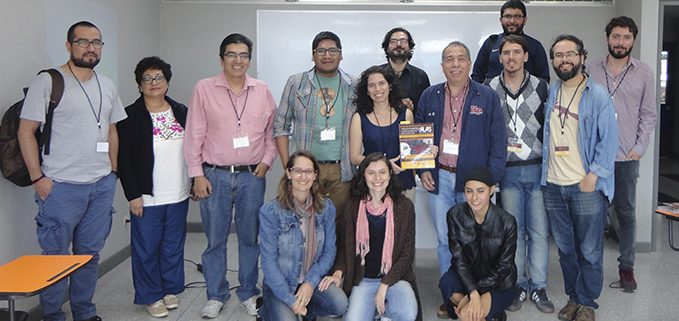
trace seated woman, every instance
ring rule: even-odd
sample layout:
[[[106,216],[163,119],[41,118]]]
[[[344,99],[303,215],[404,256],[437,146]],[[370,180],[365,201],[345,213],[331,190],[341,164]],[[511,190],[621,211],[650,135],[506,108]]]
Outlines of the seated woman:
[[[356,87],[356,98],[354,102],[358,111],[353,115],[350,127],[350,155],[352,164],[359,165],[367,155],[376,152],[384,153],[389,160],[402,185],[405,195],[414,202],[415,198],[415,178],[412,170],[401,170],[400,162],[399,125],[401,121],[408,121],[413,123],[414,116],[410,110],[401,106],[402,93],[398,81],[398,77],[391,68],[379,66],[372,66],[363,72]],[[365,150],[361,155],[361,146]]]
[[[448,315],[454,319],[478,321],[483,320],[506,320],[505,310],[511,303],[516,292],[515,286],[517,275],[514,259],[516,249],[517,231],[515,217],[490,202],[495,186],[491,172],[483,167],[475,167],[467,172],[465,179],[465,192],[466,202],[458,204],[449,210],[447,214],[449,245],[453,257],[451,268],[441,277],[439,286],[447,307]]]
[[[319,167],[316,158],[308,151],[301,150],[293,153],[286,164],[286,172],[279,184],[277,197],[262,206],[259,212],[260,222],[259,232],[261,256],[261,265],[264,279],[262,284],[263,300],[260,316],[266,321],[289,320],[298,320],[298,315],[302,315],[304,320],[313,320],[316,316],[343,315],[347,306],[347,296],[336,286],[318,288],[321,278],[327,274],[333,263],[336,254],[335,209],[333,203],[322,194],[318,180]]]
[[[384,316],[394,321],[409,320],[421,320],[420,301],[415,278],[412,267],[414,259],[415,241],[415,215],[413,202],[402,195],[400,185],[388,159],[382,153],[377,152],[368,155],[360,164],[357,175],[352,179],[352,198],[347,204],[338,224],[338,251],[332,276],[325,277],[318,288],[324,289],[335,285],[339,286],[344,275],[343,289],[349,296],[349,306],[344,320],[360,321],[361,320],[372,321],[376,315]]]
[[[183,155],[183,141],[187,107],[173,100],[166,95],[172,75],[171,66],[156,56],[144,58],[138,63],[134,72],[141,96],[132,104],[125,109],[128,117],[117,124],[119,142],[118,167],[120,178],[131,213],[131,255],[133,282],[135,290],[134,304],[146,305],[146,310],[154,317],[168,316],[168,309],[176,309],[179,304],[176,295],[183,292],[185,283],[184,266],[184,247],[186,236],[186,224],[191,185]]]

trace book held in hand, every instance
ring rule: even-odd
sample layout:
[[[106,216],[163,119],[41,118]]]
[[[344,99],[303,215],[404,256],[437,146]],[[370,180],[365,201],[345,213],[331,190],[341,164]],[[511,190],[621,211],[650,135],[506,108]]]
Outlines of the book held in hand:
[[[410,124],[406,122],[402,122],[399,126],[399,133],[401,160],[401,167],[404,169],[412,169],[435,168],[435,155],[432,151],[434,140],[433,123],[426,123]]]

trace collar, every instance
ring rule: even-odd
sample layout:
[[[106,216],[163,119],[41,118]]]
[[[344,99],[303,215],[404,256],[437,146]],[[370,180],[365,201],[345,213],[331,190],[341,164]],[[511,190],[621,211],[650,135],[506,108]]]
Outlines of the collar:
[[[516,100],[526,88],[530,79],[530,73],[526,70],[524,68],[524,78],[519,88],[516,93],[513,93],[511,89],[507,87],[505,82],[504,79],[504,70],[500,73],[499,78],[500,83],[506,94],[512,98],[512,99]]]
[[[225,75],[223,71],[217,76],[217,78],[215,82],[215,86],[224,87],[225,87],[233,92],[234,92],[227,80]],[[246,73],[245,75],[245,79],[243,84],[243,88],[241,90],[246,88],[247,87],[255,86],[255,84],[252,78]],[[240,93],[236,93],[237,95]]]

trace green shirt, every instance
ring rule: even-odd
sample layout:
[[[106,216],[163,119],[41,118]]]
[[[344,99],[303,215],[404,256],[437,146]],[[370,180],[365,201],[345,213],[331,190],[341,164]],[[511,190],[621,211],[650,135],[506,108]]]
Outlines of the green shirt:
[[[346,94],[340,88],[340,75],[329,78],[314,74],[314,81],[320,89],[316,90],[315,94],[318,96],[316,108],[316,114],[314,118],[313,137],[313,142],[311,148],[311,152],[315,155],[318,160],[340,160],[341,156],[342,146],[344,109],[343,104],[346,98]],[[321,132],[327,128],[335,130],[335,140],[321,140]]]

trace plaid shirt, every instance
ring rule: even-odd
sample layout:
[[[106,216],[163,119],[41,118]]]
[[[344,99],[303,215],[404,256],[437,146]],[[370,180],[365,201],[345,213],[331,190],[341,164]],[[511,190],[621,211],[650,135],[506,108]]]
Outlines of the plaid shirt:
[[[293,75],[289,78],[285,86],[274,123],[274,137],[285,136],[291,136],[290,153],[299,150],[311,150],[313,139],[313,129],[317,108],[316,84],[314,82],[315,67],[308,71]],[[342,181],[347,181],[353,178],[356,168],[350,163],[349,146],[349,129],[352,117],[356,110],[353,101],[355,97],[354,90],[357,82],[356,78],[349,75],[339,69],[341,81],[340,90],[345,93],[342,144],[343,148],[340,161]]]

